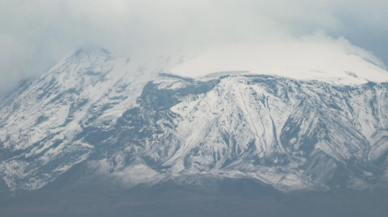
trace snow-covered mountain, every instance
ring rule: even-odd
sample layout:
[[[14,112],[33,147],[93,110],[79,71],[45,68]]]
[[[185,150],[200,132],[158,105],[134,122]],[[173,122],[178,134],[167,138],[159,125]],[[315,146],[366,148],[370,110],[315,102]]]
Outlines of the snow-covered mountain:
[[[13,94],[4,99],[0,111],[0,175],[11,190],[33,190],[43,187],[81,162],[87,165],[89,179],[97,177],[130,187],[141,183],[150,184],[173,180],[177,183],[199,185],[206,179],[241,178],[253,178],[283,191],[310,189],[326,190],[331,188],[346,187],[361,189],[388,182],[388,82],[388,72],[363,58],[351,57],[359,65],[372,71],[360,74],[356,69],[344,72],[346,82],[341,83],[339,79],[332,79],[335,73],[318,80],[316,76],[303,78],[267,73],[236,72],[238,68],[224,69],[219,73],[191,78],[187,77],[190,73],[185,71],[190,65],[194,67],[201,55],[183,63],[180,57],[168,58],[117,58],[104,49],[91,50],[80,50],[70,57],[62,61],[38,78],[27,82]],[[379,74],[384,75],[378,82],[375,77]],[[347,65],[337,70],[347,70]]]

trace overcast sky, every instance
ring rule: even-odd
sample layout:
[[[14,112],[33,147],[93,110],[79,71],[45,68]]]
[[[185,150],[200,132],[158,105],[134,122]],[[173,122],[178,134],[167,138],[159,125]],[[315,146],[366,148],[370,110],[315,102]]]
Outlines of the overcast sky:
[[[265,0],[103,0],[0,0],[0,92],[13,86],[21,79],[35,76],[40,74],[57,61],[80,47],[89,46],[101,46],[119,55],[151,54],[167,54],[176,50],[199,46],[203,47],[238,42],[267,40],[271,38],[283,39],[304,37],[308,35],[325,34],[329,37],[337,38],[342,36],[352,44],[374,53],[388,65],[388,12],[388,1],[382,0]]]

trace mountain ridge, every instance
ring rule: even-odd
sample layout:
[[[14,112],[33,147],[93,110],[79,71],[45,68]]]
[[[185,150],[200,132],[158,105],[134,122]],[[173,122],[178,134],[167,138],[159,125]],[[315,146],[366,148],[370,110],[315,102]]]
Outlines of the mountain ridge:
[[[326,190],[340,187],[362,189],[385,183],[388,179],[388,117],[387,108],[388,84],[370,82],[358,85],[339,85],[313,80],[300,80],[278,76],[234,73],[214,75],[195,79],[162,72],[168,61],[162,58],[143,62],[132,59],[112,57],[106,50],[79,51],[32,82],[10,101],[0,108],[0,171],[0,175],[12,191],[40,189],[79,163],[85,163],[92,177],[105,177],[123,186],[132,187],[142,184],[154,184],[171,180],[183,184],[203,183],[202,179],[209,177],[216,179],[229,178],[252,178],[285,192],[303,190]]]

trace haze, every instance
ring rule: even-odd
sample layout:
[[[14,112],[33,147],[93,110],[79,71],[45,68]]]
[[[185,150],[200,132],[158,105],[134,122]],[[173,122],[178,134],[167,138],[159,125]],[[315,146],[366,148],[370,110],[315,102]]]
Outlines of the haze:
[[[293,1],[277,0],[268,2],[263,0],[165,0],[161,1],[143,0],[113,0],[109,1],[95,0],[37,0],[33,1],[23,0],[1,0],[0,8],[0,92],[11,89],[22,79],[33,77],[42,73],[62,58],[66,57],[80,47],[100,46],[120,55],[148,55],[153,56],[170,54],[195,49],[206,49],[227,44],[253,41],[263,43],[270,41],[296,40],[302,37],[322,37],[328,40],[341,40],[364,49],[367,54],[388,63],[387,47],[388,25],[385,24],[388,16],[384,9],[388,7],[388,2],[380,0],[368,1],[333,0],[317,1],[297,0]]]

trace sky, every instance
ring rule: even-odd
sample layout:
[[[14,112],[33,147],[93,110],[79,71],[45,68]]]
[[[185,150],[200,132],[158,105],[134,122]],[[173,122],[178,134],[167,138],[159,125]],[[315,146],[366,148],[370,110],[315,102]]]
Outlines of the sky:
[[[328,40],[339,39],[372,53],[388,66],[388,29],[386,8],[388,8],[388,1],[382,0],[266,0],[100,0],[0,0],[0,92],[14,87],[20,80],[33,77],[45,72],[53,64],[81,47],[97,46],[105,48],[118,55],[150,55],[168,54],[200,47],[204,48],[239,42],[297,39],[303,37],[325,36]]]

